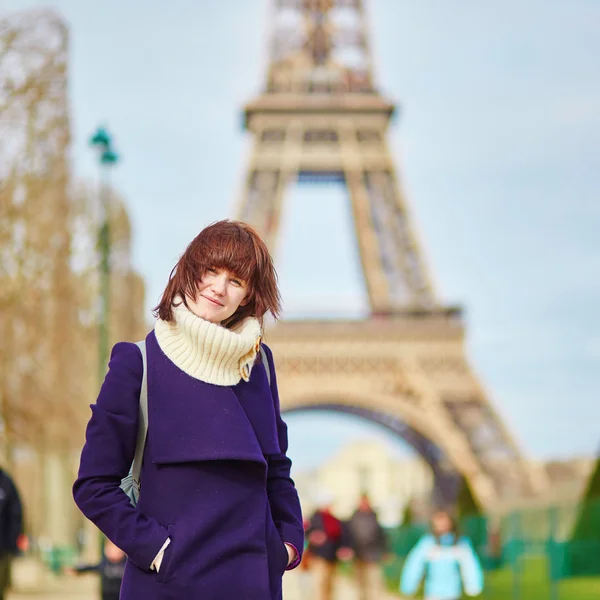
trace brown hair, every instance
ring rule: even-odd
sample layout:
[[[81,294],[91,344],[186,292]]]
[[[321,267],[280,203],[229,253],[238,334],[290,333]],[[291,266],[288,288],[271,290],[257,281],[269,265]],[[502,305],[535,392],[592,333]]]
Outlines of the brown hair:
[[[238,221],[222,220],[207,226],[188,246],[171,272],[170,277],[159,304],[153,311],[154,315],[164,321],[173,321],[172,309],[175,304],[175,297],[180,296],[187,307],[186,296],[194,298],[197,292],[198,284],[209,269],[214,268],[227,270],[247,283],[248,290],[244,305],[240,307],[223,325],[230,328],[250,316],[258,318],[262,324],[263,317],[269,311],[276,319],[281,311],[281,298],[277,283],[277,274],[267,247],[256,231],[248,225]]]

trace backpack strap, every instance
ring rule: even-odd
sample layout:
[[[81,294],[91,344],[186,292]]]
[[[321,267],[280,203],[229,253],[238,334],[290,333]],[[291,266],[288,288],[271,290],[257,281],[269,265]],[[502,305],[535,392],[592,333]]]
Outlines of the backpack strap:
[[[271,381],[270,362],[268,358],[268,356],[265,350],[263,345],[261,343],[260,347],[260,351],[263,362],[265,366],[266,373],[269,386],[271,385]]]
[[[148,401],[147,378],[147,361],[145,340],[136,343],[141,352],[143,367],[143,371],[139,401],[139,425],[134,458],[132,466],[132,473],[133,479],[139,486],[142,463],[148,427]]]

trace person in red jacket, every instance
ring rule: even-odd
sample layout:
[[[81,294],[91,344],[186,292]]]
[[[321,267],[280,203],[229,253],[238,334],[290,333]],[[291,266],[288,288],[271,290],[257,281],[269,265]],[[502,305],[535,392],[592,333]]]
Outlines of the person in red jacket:
[[[313,573],[315,588],[315,593],[317,600],[332,600],[335,578],[339,561],[352,559],[353,554],[347,543],[347,533],[342,523],[333,513],[331,509],[332,497],[323,493],[319,499],[318,508],[312,516],[307,530],[308,550],[310,557],[310,567]]]

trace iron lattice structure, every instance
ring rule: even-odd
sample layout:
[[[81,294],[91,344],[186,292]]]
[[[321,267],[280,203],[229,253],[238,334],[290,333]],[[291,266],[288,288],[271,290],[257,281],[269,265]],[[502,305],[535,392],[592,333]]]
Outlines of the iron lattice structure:
[[[456,472],[466,477],[482,503],[488,506],[535,494],[546,486],[546,475],[522,456],[465,359],[464,330],[460,309],[441,305],[412,225],[387,139],[387,130],[396,106],[380,94],[375,86],[363,0],[275,0],[273,5],[270,59],[264,93],[245,107],[245,125],[255,139],[236,216],[256,227],[275,253],[285,192],[292,181],[307,180],[343,181],[348,190],[372,317],[362,322],[281,322],[269,331],[269,340],[276,350],[283,409],[292,410],[323,408],[354,412],[381,423],[402,436],[427,460],[436,475],[438,497],[447,502],[456,490]]]

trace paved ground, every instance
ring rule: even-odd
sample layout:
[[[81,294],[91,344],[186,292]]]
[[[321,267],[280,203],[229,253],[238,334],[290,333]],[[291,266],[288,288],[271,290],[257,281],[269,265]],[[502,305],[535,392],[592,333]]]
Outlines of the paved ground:
[[[30,591],[12,592],[8,594],[8,600],[93,600],[98,597],[97,592],[97,578],[93,575],[82,576],[75,578],[62,577],[56,578],[43,573],[36,572],[37,586],[32,579],[33,569],[27,575],[31,578],[28,586]],[[293,571],[284,576],[284,600],[315,600],[309,574]],[[345,578],[340,578],[336,591],[336,600],[358,600],[358,595],[351,582]],[[19,575],[23,578],[23,573],[26,569],[21,569]],[[392,596],[381,600],[392,600]],[[34,591],[33,587],[38,587],[39,591]],[[394,600],[399,600],[396,596]]]

